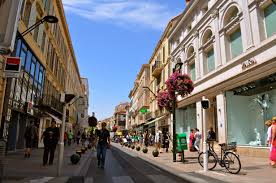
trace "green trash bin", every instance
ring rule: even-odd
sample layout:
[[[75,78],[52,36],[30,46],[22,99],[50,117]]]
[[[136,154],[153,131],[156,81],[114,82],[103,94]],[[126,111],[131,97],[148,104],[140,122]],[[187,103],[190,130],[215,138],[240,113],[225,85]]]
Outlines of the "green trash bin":
[[[177,134],[177,152],[180,153],[181,153],[181,157],[183,164],[184,162],[184,150],[188,150],[187,140],[187,136],[186,133],[179,133],[181,134]]]
[[[188,150],[187,140],[187,136],[186,133],[179,133],[181,134],[177,134],[177,150],[179,151]]]

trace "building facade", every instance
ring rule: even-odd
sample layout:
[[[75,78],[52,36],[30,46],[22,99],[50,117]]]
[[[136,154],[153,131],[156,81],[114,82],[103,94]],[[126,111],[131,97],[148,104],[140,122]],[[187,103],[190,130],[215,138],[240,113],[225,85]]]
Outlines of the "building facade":
[[[145,116],[149,109],[149,107],[150,91],[146,88],[149,88],[150,80],[150,65],[148,64],[143,64],[140,70],[134,83],[134,86],[129,95],[130,101],[131,99],[130,105],[128,109],[127,122],[127,129],[132,129],[137,132],[142,132],[143,130],[143,125],[144,125],[146,121]]]
[[[239,147],[239,152],[256,156],[266,156],[268,149],[266,146],[266,133],[267,129],[263,122],[275,116],[276,100],[275,80],[276,68],[276,28],[275,24],[276,16],[276,5],[269,0],[233,0],[229,1],[225,0],[219,1],[215,0],[205,1],[194,0],[189,3],[180,20],[169,36],[169,40],[171,48],[171,61],[173,66],[179,60],[184,63],[184,67],[182,71],[189,74],[194,82],[195,88],[191,95],[184,98],[179,97],[177,115],[177,128],[178,132],[189,132],[190,129],[196,127],[203,131],[213,127],[216,131],[218,143],[222,143],[236,141]],[[203,96],[209,99],[210,103],[210,107],[207,111],[206,120],[203,121],[203,110],[200,102]],[[203,128],[205,121],[206,121],[206,129]]]
[[[145,130],[147,130],[151,133],[155,134],[156,131],[160,130],[164,132],[167,131],[172,133],[171,121],[171,117],[170,112],[165,109],[160,108],[157,104],[156,96],[157,96],[159,91],[162,91],[166,89],[165,83],[168,78],[172,72],[171,69],[170,57],[169,52],[170,54],[170,48],[168,40],[168,36],[175,24],[182,15],[178,15],[169,22],[162,35],[158,43],[155,48],[153,53],[149,61],[150,68],[149,83],[150,94],[149,103],[149,112],[145,116],[145,120],[146,122],[144,126]]]
[[[14,150],[24,147],[24,134],[26,126],[29,122],[34,121],[39,130],[39,140],[45,128],[49,126],[51,121],[54,120],[59,124],[61,123],[63,105],[60,101],[60,93],[69,93],[77,95],[82,95],[81,82],[79,71],[66,21],[62,3],[60,0],[56,1],[42,0],[37,1],[31,0],[23,0],[18,28],[17,36],[14,51],[11,56],[21,57],[21,72],[19,78],[9,78],[6,85],[4,107],[2,118],[3,135],[8,141],[8,150]],[[52,15],[58,18],[59,22],[55,24],[50,24],[46,22],[35,29],[29,34],[23,37],[21,35],[26,29],[42,19],[45,15]],[[69,108],[68,115],[68,122],[75,123],[77,116],[77,109],[76,103]],[[42,146],[38,141],[35,146]]]
[[[129,105],[129,103],[127,102],[123,103],[121,103],[115,107],[114,118],[115,126],[117,127],[117,131],[119,132],[123,132],[126,131],[126,114],[127,108]]]

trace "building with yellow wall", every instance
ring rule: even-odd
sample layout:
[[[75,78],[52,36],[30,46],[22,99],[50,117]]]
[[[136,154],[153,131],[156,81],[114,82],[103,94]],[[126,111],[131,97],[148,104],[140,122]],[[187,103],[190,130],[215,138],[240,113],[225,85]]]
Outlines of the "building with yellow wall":
[[[62,109],[63,105],[60,101],[60,93],[67,93],[74,94],[78,96],[83,95],[84,91],[81,85],[81,79],[68,28],[63,7],[62,0],[53,1],[49,0],[23,0],[20,19],[18,26],[18,31],[14,51],[11,56],[21,57],[21,64],[22,68],[19,78],[11,78],[7,79],[5,95],[4,108],[2,116],[2,123],[3,135],[8,141],[8,149],[13,150],[24,147],[24,140],[23,136],[26,126],[30,121],[34,121],[39,129],[39,137],[42,134],[44,129],[50,125],[51,120],[55,120],[57,123],[61,123],[62,115]],[[46,22],[35,29],[29,34],[23,37],[21,35],[26,29],[40,20],[47,15],[51,15],[55,16],[60,20],[55,24],[50,24]],[[76,102],[67,110],[67,122],[72,123],[77,123],[78,102]]]

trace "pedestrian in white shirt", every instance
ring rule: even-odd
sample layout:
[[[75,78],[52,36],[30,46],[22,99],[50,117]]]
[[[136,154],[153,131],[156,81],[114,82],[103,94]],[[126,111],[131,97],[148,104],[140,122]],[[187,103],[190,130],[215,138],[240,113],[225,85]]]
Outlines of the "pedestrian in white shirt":
[[[199,133],[199,129],[196,128],[195,131],[196,129],[195,137],[195,141],[194,146],[197,150],[199,154],[200,151],[200,143],[202,136],[200,132]]]
[[[268,128],[267,133],[267,146],[270,146],[270,151],[271,149],[271,139],[272,135],[271,130],[272,126],[270,125],[272,125],[272,121],[270,120],[269,120],[265,122],[265,124]]]

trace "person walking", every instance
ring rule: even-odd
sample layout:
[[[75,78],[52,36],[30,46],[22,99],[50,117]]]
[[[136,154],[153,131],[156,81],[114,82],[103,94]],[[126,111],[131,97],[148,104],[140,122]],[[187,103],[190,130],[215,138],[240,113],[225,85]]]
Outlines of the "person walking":
[[[59,137],[60,135],[59,130],[56,126],[56,122],[53,120],[51,123],[51,127],[48,127],[43,133],[41,140],[43,140],[44,145],[43,162],[43,166],[47,165],[48,161],[49,154],[50,154],[49,163],[49,165],[51,165],[53,164],[54,156],[55,151],[57,143],[58,143]]]
[[[194,146],[195,140],[195,130],[193,129],[191,129],[191,132],[189,138],[189,150],[192,152],[196,151]]]
[[[147,148],[149,144],[149,134],[147,130],[144,135],[144,144]]]
[[[64,133],[64,146],[66,146],[68,139],[68,135],[66,131]]]
[[[81,136],[82,147],[83,146],[85,146],[86,138],[87,140],[86,133],[85,131],[84,131]]]
[[[276,117],[273,117],[272,119],[271,132],[271,136],[270,145],[271,143],[270,156],[271,166],[274,168],[276,168]]]
[[[212,150],[214,146],[214,142],[216,139],[216,133],[214,131],[212,126],[208,132],[207,141],[209,141],[210,145],[210,147]]]
[[[35,126],[33,121],[30,121],[29,125],[26,128],[25,135],[24,133],[25,143],[25,158],[30,158],[31,154],[31,150],[33,146],[35,138],[37,137],[37,130]]]
[[[167,132],[164,132],[163,139],[164,148],[167,153],[168,153],[169,145],[170,138],[168,130]]]
[[[80,140],[81,136],[81,132],[79,130],[76,137],[77,145],[79,145]]]
[[[105,162],[106,152],[107,148],[110,148],[110,133],[106,128],[106,124],[104,121],[102,124],[102,129],[97,131],[98,142],[97,147],[97,153],[98,167],[104,168]]]
[[[73,134],[71,130],[68,132],[68,146],[70,146],[72,142],[73,136]]]
[[[195,128],[196,131],[195,136],[195,141],[194,146],[198,152],[199,154],[200,150],[200,142],[202,137],[201,133],[200,133],[198,128]]]

